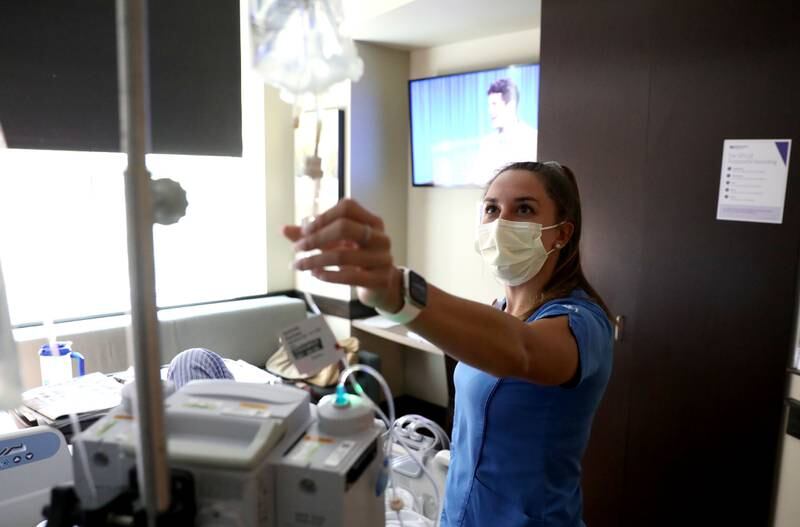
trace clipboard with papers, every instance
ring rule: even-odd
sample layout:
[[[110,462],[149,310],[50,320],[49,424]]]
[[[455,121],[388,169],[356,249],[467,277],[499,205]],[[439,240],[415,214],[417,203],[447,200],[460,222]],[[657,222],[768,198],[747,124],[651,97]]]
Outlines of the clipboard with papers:
[[[69,415],[74,413],[82,424],[98,418],[121,403],[122,384],[112,378],[100,373],[91,373],[61,383],[38,387],[22,392],[22,405],[13,412],[25,425],[49,425],[63,431],[69,428]]]

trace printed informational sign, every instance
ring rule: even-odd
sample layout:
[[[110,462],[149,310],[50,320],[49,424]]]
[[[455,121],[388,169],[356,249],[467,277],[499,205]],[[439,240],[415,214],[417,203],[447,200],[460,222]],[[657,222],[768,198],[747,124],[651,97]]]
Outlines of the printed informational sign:
[[[724,140],[717,214],[717,219],[724,220],[782,224],[790,158],[791,140]]]
[[[314,374],[326,367],[344,358],[344,353],[337,345],[337,341],[330,328],[322,316],[313,316],[282,331],[281,337],[290,359],[301,374],[306,375]]]

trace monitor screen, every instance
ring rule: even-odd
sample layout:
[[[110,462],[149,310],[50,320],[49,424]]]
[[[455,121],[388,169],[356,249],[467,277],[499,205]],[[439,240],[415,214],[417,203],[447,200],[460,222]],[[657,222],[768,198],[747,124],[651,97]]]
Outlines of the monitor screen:
[[[413,186],[484,186],[500,168],[514,161],[535,161],[537,156],[539,78],[539,65],[519,65],[496,69],[409,81],[409,102],[411,118],[412,178]]]

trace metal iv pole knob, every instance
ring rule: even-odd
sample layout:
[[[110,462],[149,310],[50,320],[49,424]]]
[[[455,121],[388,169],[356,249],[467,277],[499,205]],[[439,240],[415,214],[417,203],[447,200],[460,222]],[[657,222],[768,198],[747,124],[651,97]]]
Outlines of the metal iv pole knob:
[[[170,225],[179,221],[186,213],[188,202],[186,193],[179,183],[173,180],[164,178],[164,179],[151,180],[151,187],[153,202],[153,214],[155,223],[163,225]]]

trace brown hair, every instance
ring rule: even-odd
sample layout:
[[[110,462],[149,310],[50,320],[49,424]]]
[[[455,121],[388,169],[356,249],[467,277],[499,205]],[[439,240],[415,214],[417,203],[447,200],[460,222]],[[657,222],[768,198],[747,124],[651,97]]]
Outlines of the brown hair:
[[[576,289],[581,289],[611,317],[610,311],[601,297],[588,281],[583,272],[580,259],[580,241],[582,221],[579,190],[573,172],[567,167],[554,162],[515,162],[501,168],[488,184],[486,190],[503,173],[510,170],[525,170],[537,176],[544,186],[548,195],[557,207],[557,222],[568,222],[574,224],[574,231],[569,241],[559,252],[556,267],[549,281],[545,284],[541,295],[533,310],[550,300],[567,297]]]

